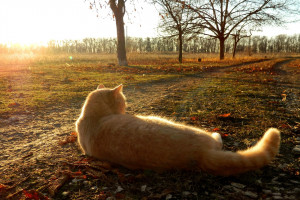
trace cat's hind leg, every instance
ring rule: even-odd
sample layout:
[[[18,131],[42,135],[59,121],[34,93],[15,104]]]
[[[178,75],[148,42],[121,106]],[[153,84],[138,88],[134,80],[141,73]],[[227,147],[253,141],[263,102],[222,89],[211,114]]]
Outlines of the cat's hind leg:
[[[214,134],[213,132],[211,136],[219,143],[220,149],[222,148],[223,144],[221,136],[219,133],[214,132]]]

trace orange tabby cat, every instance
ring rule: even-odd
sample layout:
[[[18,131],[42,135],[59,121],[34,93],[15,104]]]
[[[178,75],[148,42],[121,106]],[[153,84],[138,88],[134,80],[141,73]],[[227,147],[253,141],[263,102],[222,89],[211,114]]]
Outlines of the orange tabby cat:
[[[219,175],[231,175],[257,169],[269,163],[275,156],[278,152],[280,143],[280,133],[276,128],[271,128],[267,131],[259,142],[253,147],[244,151],[232,152],[222,150],[222,140],[218,133],[210,133],[200,129],[176,123],[154,116],[136,116],[125,114],[125,108],[126,106],[125,97],[122,92],[122,85],[112,89],[105,88],[103,85],[99,85],[97,89],[89,94],[85,102],[80,116],[76,123],[76,129],[78,133],[78,140],[81,147],[85,154],[95,157],[99,159],[124,166],[130,169],[147,169],[160,170],[175,169],[202,170]]]

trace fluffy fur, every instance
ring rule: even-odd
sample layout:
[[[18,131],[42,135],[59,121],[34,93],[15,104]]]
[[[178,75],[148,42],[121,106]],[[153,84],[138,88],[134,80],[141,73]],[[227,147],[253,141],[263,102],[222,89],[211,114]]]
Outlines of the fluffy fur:
[[[144,169],[163,170],[174,169],[203,170],[214,174],[227,176],[257,169],[269,163],[275,156],[278,152],[280,143],[280,133],[276,128],[271,128],[267,131],[259,142],[253,147],[243,151],[233,152],[222,150],[222,139],[218,133],[210,133],[200,129],[176,123],[154,116],[136,116],[125,114],[126,100],[122,92],[122,85],[112,89],[105,88],[103,85],[99,85],[97,89],[89,94],[85,102],[80,116],[76,123],[76,129],[78,133],[78,141],[85,154],[102,160],[121,165],[130,169]]]

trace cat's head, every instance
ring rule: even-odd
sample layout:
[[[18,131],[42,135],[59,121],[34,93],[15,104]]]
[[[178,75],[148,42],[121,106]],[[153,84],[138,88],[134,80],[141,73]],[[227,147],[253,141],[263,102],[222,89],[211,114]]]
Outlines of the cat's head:
[[[87,98],[84,107],[86,114],[88,114],[102,116],[113,114],[123,114],[125,113],[126,103],[126,99],[122,92],[123,86],[124,85],[120,85],[112,89],[106,88],[105,89],[104,85],[99,85],[96,90],[90,93]]]

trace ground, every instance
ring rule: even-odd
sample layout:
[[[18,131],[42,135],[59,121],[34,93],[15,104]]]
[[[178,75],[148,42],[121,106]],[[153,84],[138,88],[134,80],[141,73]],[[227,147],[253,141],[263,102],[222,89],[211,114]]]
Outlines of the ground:
[[[0,121],[0,198],[15,199],[159,199],[296,199],[300,196],[299,163],[299,153],[295,147],[300,144],[300,114],[299,110],[300,94],[300,59],[296,57],[283,57],[233,61],[218,63],[190,63],[181,65],[164,63],[160,65],[133,64],[128,67],[119,67],[109,63],[102,66],[83,64],[56,65],[57,74],[42,66],[50,63],[39,63],[37,68],[32,64],[20,65],[15,65],[9,69],[0,66],[1,91],[8,96],[0,100],[1,110]],[[102,83],[110,87],[117,86],[122,80],[124,85],[124,93],[128,100],[127,112],[131,114],[157,115],[198,127],[213,132],[218,132],[222,135],[225,150],[234,151],[252,146],[270,126],[280,129],[282,138],[280,153],[272,163],[262,169],[230,177],[213,176],[204,172],[184,171],[155,172],[150,170],[131,171],[121,167],[112,166],[83,155],[77,144],[74,124],[80,113],[80,109],[87,93],[96,88],[99,79],[94,81],[92,72],[103,75]],[[39,94],[33,94],[26,86],[35,81],[41,84],[33,86],[43,95],[31,102],[29,101]],[[77,78],[71,73],[77,70],[82,74]],[[78,86],[77,93],[66,92],[63,97],[62,91],[75,90]],[[59,96],[54,103],[52,95]],[[58,77],[58,73],[63,73],[63,77]],[[11,73],[21,72],[18,76]],[[63,89],[54,90],[62,85]],[[53,77],[44,78],[53,73]],[[27,69],[28,65],[35,69]],[[56,82],[55,76],[60,81]],[[43,98],[49,93],[49,97]]]

